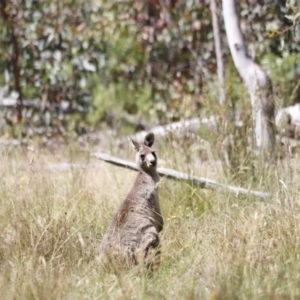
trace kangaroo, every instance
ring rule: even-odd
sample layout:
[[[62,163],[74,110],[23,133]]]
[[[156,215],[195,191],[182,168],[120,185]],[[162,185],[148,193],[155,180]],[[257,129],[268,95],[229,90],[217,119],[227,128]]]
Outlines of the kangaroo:
[[[105,261],[116,261],[128,266],[133,265],[137,265],[146,266],[147,270],[152,270],[160,264],[160,242],[158,234],[163,228],[164,223],[161,214],[157,185],[159,181],[159,176],[157,172],[157,158],[154,149],[151,148],[155,138],[153,132],[146,135],[143,145],[129,138],[128,138],[133,148],[136,152],[136,161],[138,168],[138,174],[131,188],[122,202],[111,223],[103,237],[100,247],[100,255],[98,258],[102,264]]]

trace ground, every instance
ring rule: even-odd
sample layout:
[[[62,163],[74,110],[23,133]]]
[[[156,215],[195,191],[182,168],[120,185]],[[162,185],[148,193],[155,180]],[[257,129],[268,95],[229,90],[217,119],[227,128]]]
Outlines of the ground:
[[[162,213],[165,220],[165,227],[161,234],[163,258],[159,269],[151,276],[139,274],[136,270],[116,270],[108,272],[100,268],[95,259],[102,236],[123,197],[132,184],[136,172],[109,165],[89,156],[96,149],[73,145],[47,149],[35,145],[28,147],[1,148],[0,169],[1,182],[0,193],[0,293],[2,299],[300,299],[300,239],[299,164],[297,158],[286,158],[264,174],[254,188],[263,189],[272,194],[267,199],[238,195],[222,191],[200,189],[187,182],[177,182],[163,178],[160,183],[160,194]],[[205,161],[197,159],[194,164],[185,162],[183,154],[166,142],[164,146],[157,147],[160,166],[185,171],[189,168],[197,175],[217,180],[225,183],[230,181],[222,171],[220,164],[209,158]],[[112,150],[115,155],[132,160],[135,156],[128,145]],[[109,153],[110,149],[102,149]]]

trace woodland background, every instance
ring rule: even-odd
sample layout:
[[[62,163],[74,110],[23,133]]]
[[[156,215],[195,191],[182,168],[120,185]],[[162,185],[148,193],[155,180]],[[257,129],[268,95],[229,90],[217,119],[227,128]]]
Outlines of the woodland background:
[[[214,114],[220,110],[218,103],[218,85],[210,0],[167,1],[157,0],[142,1],[122,0],[117,1],[67,0],[60,1],[48,0],[2,0],[0,6],[1,49],[0,66],[0,104],[1,108],[0,133],[3,137],[14,137],[20,139],[36,137],[46,138],[55,136],[74,137],[100,129],[113,128],[114,132],[129,133],[147,125],[165,124],[184,119]],[[271,76],[276,97],[276,108],[299,102],[300,92],[298,85],[300,70],[297,16],[298,10],[297,1],[238,1],[242,29],[249,53]],[[218,2],[217,8],[223,59],[225,66],[225,80],[226,102],[223,107],[227,112],[238,109],[246,119],[250,112],[241,82],[234,67],[227,43],[221,6]]]

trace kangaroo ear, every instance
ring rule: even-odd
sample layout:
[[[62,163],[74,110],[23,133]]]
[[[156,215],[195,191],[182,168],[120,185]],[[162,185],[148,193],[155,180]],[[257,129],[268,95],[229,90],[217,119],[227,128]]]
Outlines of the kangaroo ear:
[[[131,144],[134,151],[138,152],[140,149],[141,145],[137,142],[133,140],[129,137],[128,138],[128,139]]]
[[[151,132],[152,133],[148,133],[145,138],[144,140],[144,144],[149,147],[151,147],[153,145],[155,138],[154,134]]]

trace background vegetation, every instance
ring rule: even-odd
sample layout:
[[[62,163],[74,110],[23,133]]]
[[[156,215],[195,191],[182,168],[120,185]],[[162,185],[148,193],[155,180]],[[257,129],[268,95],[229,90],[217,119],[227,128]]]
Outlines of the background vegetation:
[[[0,44],[2,51],[0,62],[0,71],[1,95],[18,100],[15,110],[5,110],[1,130],[2,134],[8,132],[16,137],[49,136],[60,134],[67,135],[70,130],[76,130],[77,134],[85,133],[111,121],[112,116],[128,113],[142,118],[151,123],[166,123],[184,118],[198,116],[208,105],[213,106],[217,103],[217,95],[216,66],[209,0],[169,1],[154,0],[148,1],[64,0],[59,2],[48,0],[3,0],[1,4],[0,24],[1,32]],[[297,29],[293,24],[292,19],[285,16],[295,16],[298,10],[296,3],[283,1],[239,1],[240,12],[242,19],[242,28],[251,54],[271,73],[276,93],[280,99],[279,106],[298,100],[298,92],[292,99],[288,97],[291,93],[299,76]],[[218,13],[225,66],[229,105],[243,101],[235,91],[241,85],[229,54],[220,7]]]

